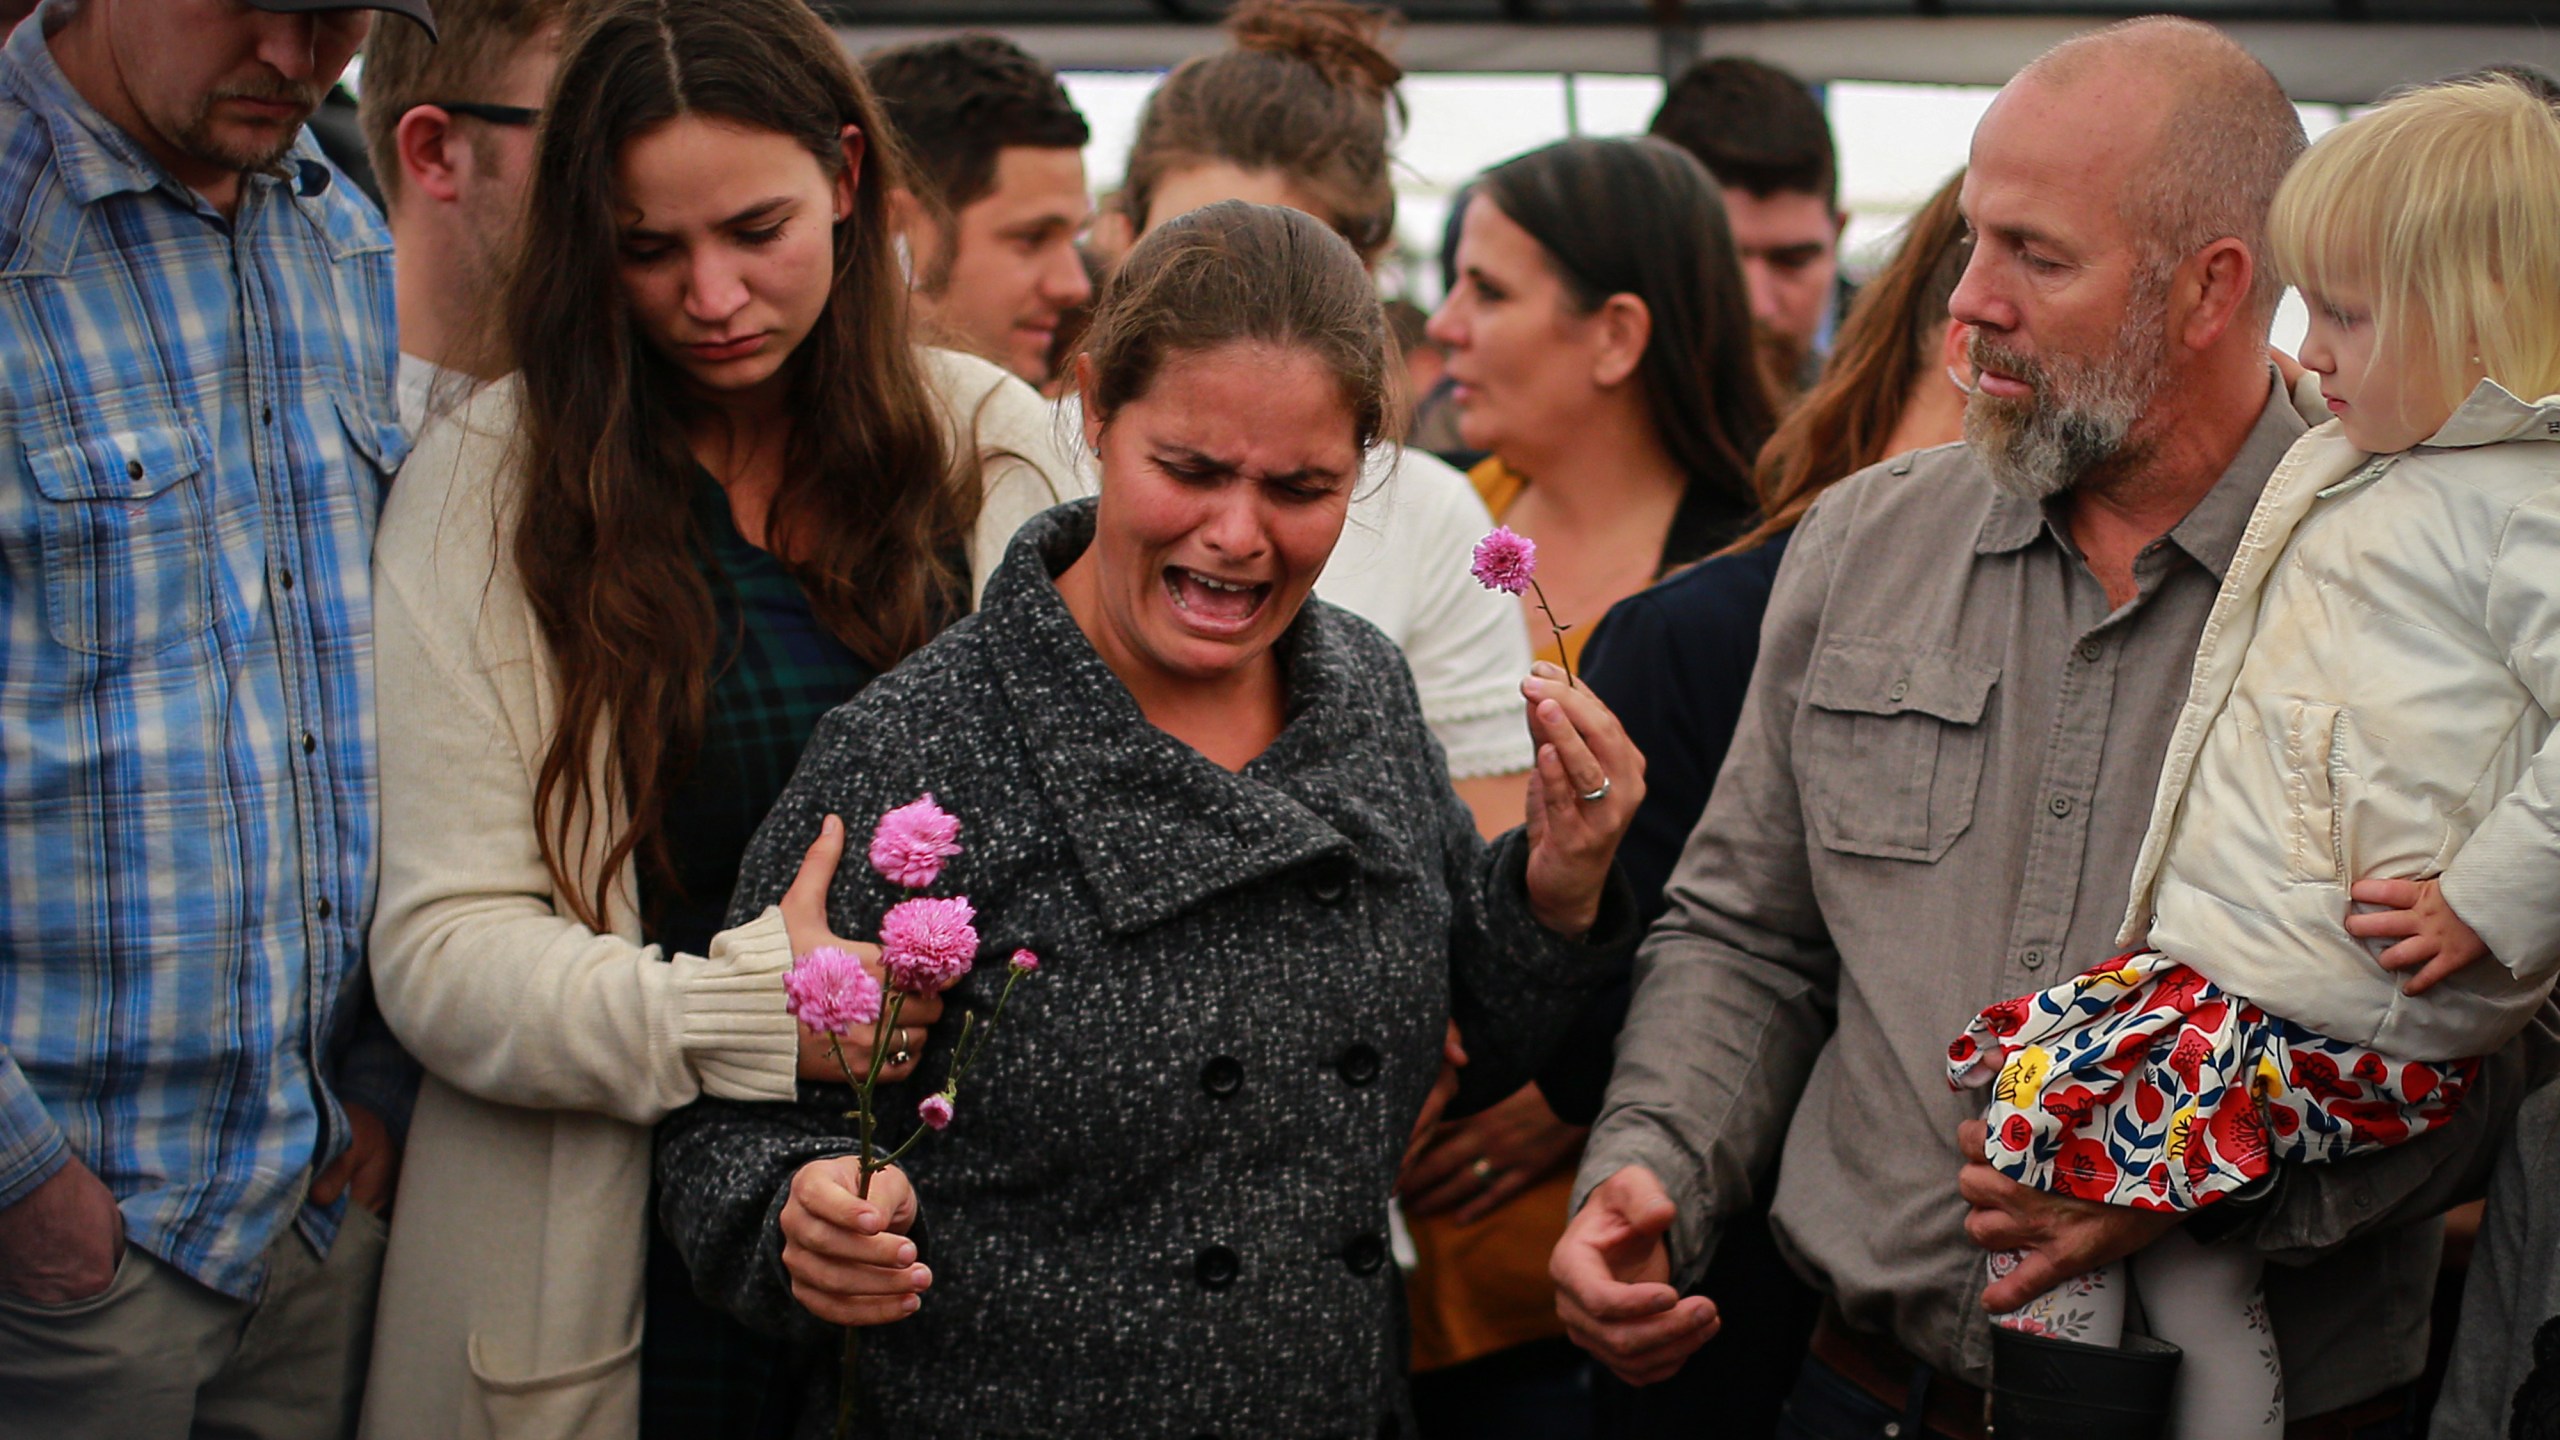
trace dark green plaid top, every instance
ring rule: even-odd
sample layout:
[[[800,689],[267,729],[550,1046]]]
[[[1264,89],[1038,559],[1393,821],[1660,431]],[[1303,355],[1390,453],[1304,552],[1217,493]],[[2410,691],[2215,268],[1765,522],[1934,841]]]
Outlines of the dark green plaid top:
[[[739,534],[722,487],[706,472],[697,470],[694,509],[701,569],[712,590],[720,638],[702,746],[685,778],[669,798],[665,816],[666,864],[641,866],[640,889],[646,937],[669,953],[704,954],[724,918],[748,841],[790,778],[816,721],[878,674],[819,623],[799,585],[777,561]],[[643,1440],[788,1435],[800,1390],[793,1356],[698,1300],[681,1261],[653,1224],[643,1344]],[[846,863],[862,863],[859,849],[852,849]]]

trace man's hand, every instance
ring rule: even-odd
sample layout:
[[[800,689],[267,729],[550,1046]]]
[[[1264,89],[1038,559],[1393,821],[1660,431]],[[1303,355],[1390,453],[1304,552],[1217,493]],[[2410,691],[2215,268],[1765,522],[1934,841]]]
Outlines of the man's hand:
[[[816,1318],[837,1325],[873,1325],[893,1322],[913,1313],[933,1279],[928,1267],[917,1263],[917,1249],[904,1235],[915,1219],[916,1199],[904,1174],[894,1166],[874,1174],[868,1199],[858,1195],[859,1161],[848,1155],[810,1163],[795,1174],[778,1224],[784,1238],[783,1263],[791,1278],[793,1296]]]
[[[2359,938],[2389,938],[2398,940],[2378,957],[2379,965],[2394,972],[2424,966],[2402,986],[2404,994],[2416,996],[2490,952],[2484,941],[2443,899],[2439,878],[2420,881],[2369,879],[2355,883],[2349,892],[2353,901],[2388,907],[2376,912],[2350,915],[2344,922],[2349,933]]]
[[[1959,1146],[1968,1161],[1960,1173],[1959,1190],[1972,1209],[1965,1225],[1970,1238],[1987,1252],[2023,1251],[2018,1268],[1988,1286],[1981,1299],[1985,1310],[1994,1316],[2015,1310],[2065,1281],[2101,1268],[2150,1244],[2180,1220],[2176,1214],[2105,1205],[2031,1189],[2008,1178],[1986,1163],[1987,1124],[1979,1119],[1966,1121],[1959,1129]]]
[[[333,1204],[343,1190],[351,1200],[377,1216],[387,1216],[396,1188],[402,1154],[381,1119],[367,1107],[348,1102],[344,1107],[350,1127],[349,1147],[315,1178],[309,1193],[312,1203],[323,1206]]]
[[[35,1304],[66,1305],[98,1296],[111,1285],[125,1245],[123,1219],[110,1190],[75,1157],[53,1175],[0,1214],[0,1290]]]
[[[1640,1166],[1628,1166],[1594,1187],[1552,1254],[1550,1271],[1558,1290],[1558,1311],[1574,1341],[1630,1385],[1646,1385],[1669,1378],[1721,1328],[1716,1306],[1704,1297],[1682,1297],[1669,1282],[1670,1264],[1664,1239],[1677,1211],[1655,1174]]]

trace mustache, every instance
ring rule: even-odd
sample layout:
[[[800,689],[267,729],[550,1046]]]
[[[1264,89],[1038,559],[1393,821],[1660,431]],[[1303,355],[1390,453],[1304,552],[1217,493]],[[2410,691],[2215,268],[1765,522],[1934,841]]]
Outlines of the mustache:
[[[292,105],[307,112],[317,110],[322,98],[321,89],[310,82],[297,82],[281,75],[270,75],[221,87],[211,94],[208,104],[231,100],[248,100]]]
[[[2041,365],[2031,357],[2004,347],[1977,330],[1967,345],[1967,356],[1977,377],[1985,370],[1991,370],[2019,380],[2038,392],[2044,389],[2047,378]]]

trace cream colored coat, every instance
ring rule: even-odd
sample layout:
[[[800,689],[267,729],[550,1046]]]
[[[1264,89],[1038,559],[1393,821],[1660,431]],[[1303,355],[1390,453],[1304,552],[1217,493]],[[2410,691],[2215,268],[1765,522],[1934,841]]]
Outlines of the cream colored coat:
[[[539,855],[531,795],[556,711],[556,678],[508,552],[497,544],[500,491],[515,428],[515,389],[494,385],[422,434],[388,501],[377,541],[375,577],[383,851],[370,963],[385,1018],[428,1071],[411,1128],[383,1283],[362,1434],[371,1440],[634,1436],[652,1123],[700,1095],[760,1101],[793,1098],[797,1038],[780,987],[790,954],[777,911],[716,938],[707,957],[666,956],[639,942],[630,867],[611,877],[613,933],[599,934],[572,920]],[[986,508],[972,547],[973,579],[981,586],[1019,523],[1073,491],[1049,409],[1029,388],[982,361],[928,350],[929,381],[986,461]],[[623,816],[613,807],[585,821],[586,854],[600,855]]]
[[[2560,395],[2528,403],[2485,381],[2428,442],[2396,456],[2367,456],[2331,421],[2298,440],[2267,485],[2204,628],[2188,698],[2170,743],[2121,935],[2149,943],[2273,1014],[2400,1059],[2437,1060],[2489,1053],[2518,1031],[2550,990],[2560,947],[2560,739]],[[2354,880],[2432,877],[2494,955],[2412,999],[2374,958],[2389,942],[2360,942],[2343,928]]]

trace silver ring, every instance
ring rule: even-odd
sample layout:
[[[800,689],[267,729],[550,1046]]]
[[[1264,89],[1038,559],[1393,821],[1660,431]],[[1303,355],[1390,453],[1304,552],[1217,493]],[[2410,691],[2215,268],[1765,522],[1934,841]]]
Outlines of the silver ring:
[[[907,1038],[908,1027],[900,1026],[894,1033],[896,1048],[890,1059],[891,1066],[906,1066],[913,1059]]]
[[[1596,803],[1605,799],[1611,792],[1613,783],[1612,778],[1605,776],[1597,788],[1589,792],[1580,794],[1577,798],[1584,803]]]

